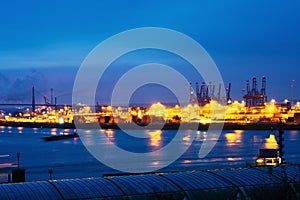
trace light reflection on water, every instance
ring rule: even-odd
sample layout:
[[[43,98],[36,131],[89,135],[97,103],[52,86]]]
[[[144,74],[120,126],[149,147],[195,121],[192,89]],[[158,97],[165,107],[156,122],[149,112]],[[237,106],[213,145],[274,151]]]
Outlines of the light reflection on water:
[[[230,161],[240,161],[244,159],[241,157],[232,158],[234,157],[228,157],[227,160]]]
[[[84,139],[84,140],[86,144],[86,145],[91,146],[94,144],[93,138],[92,134],[93,134],[91,130],[85,130],[84,133],[84,138],[80,138],[83,139]]]
[[[192,161],[190,160],[184,160],[183,163],[186,164],[192,163]]]
[[[240,142],[241,144],[243,133],[244,132],[240,130],[236,130],[232,133],[227,133],[225,134],[226,142],[226,146],[234,146],[239,144]]]
[[[295,141],[299,138],[297,137],[299,133],[299,132],[295,130],[290,131],[291,135],[290,133],[290,138],[289,139],[293,141]]]
[[[146,132],[150,137],[148,145],[149,143],[149,146],[157,147],[160,147],[161,145],[161,136],[162,132],[161,130],[158,130],[154,131],[146,131]]]
[[[278,147],[276,139],[276,137],[272,132],[268,138],[265,138],[264,148],[269,149],[277,149]]]
[[[114,138],[114,131],[112,130],[109,130],[105,131],[105,132],[108,138],[112,138],[110,139]]]
[[[23,128],[24,127],[17,127],[18,131],[18,133],[20,133],[21,135]]]

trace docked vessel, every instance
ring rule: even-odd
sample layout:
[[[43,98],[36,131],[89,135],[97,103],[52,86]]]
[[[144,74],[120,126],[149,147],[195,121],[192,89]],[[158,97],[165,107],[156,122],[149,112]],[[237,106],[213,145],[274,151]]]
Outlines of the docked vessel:
[[[70,134],[57,135],[44,137],[43,138],[44,141],[54,141],[58,140],[67,139],[76,138],[80,136],[78,134],[75,130],[74,133]]]

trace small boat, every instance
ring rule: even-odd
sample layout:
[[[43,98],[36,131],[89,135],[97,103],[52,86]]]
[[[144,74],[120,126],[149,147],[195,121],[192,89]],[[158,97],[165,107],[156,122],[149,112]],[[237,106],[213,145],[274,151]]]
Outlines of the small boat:
[[[283,149],[284,148],[283,141],[284,141],[283,134],[284,134],[283,127],[281,120],[282,119],[280,119],[278,135],[276,136],[275,134],[271,133],[269,137],[270,138],[266,138],[265,148],[259,150],[259,155],[256,160],[256,166],[277,166],[279,165],[284,164],[284,160],[283,155],[284,154]],[[276,138],[277,136],[278,140],[277,142]]]
[[[78,134],[75,130],[73,134],[68,134],[58,135],[43,137],[43,140],[46,141],[54,141],[58,140],[67,139],[76,138],[80,136]]]
[[[278,155],[278,150],[276,149],[260,149],[259,151],[259,155],[256,160],[256,166],[277,166],[281,164],[281,159]]]

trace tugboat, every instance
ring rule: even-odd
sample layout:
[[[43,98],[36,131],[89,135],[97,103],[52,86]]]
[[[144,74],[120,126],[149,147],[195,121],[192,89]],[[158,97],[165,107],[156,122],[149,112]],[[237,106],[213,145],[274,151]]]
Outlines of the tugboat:
[[[279,156],[278,155],[278,150],[276,149],[260,149],[259,151],[259,155],[257,159],[256,160],[256,166],[277,166],[281,164],[281,160]]]
[[[76,130],[74,130],[73,134],[68,134],[58,135],[43,137],[43,140],[46,141],[54,141],[58,140],[67,139],[75,138],[79,137],[79,136]]]

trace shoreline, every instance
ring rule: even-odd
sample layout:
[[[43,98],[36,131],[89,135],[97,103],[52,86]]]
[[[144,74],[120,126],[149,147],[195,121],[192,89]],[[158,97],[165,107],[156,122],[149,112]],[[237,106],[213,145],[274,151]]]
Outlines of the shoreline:
[[[18,122],[0,122],[0,126],[11,127],[15,127],[38,128],[48,128],[71,129],[99,129],[99,124],[97,123],[79,124],[69,123],[60,124],[56,123],[40,123]],[[167,123],[163,125],[161,124],[151,124],[151,126],[147,127],[147,124],[124,123],[119,125],[124,129],[133,130],[131,129],[143,130],[147,129],[152,130],[178,130],[179,126],[181,130],[189,130],[194,129],[197,125],[197,123]],[[225,122],[222,130],[278,130],[279,123],[262,122],[256,123],[249,123],[245,124],[233,123]],[[300,130],[300,124],[283,124],[283,130]],[[116,124],[112,124],[104,123],[100,124],[102,129],[114,129],[118,130],[121,128]],[[198,130],[204,130],[202,131],[208,130],[210,124],[203,124],[199,123]]]

